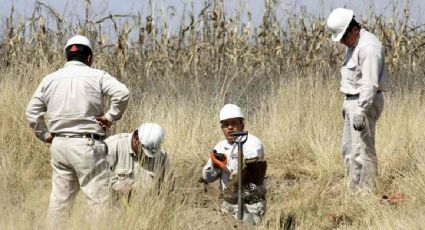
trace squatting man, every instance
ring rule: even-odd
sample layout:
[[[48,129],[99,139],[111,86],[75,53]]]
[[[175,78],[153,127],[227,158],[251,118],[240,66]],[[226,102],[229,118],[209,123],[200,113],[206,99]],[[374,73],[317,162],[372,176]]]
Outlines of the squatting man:
[[[238,146],[232,134],[236,132],[244,130],[244,116],[239,106],[232,104],[227,104],[221,109],[219,117],[221,127],[225,140],[219,142],[214,148],[206,164],[203,168],[203,178],[205,182],[211,183],[220,178],[220,187],[224,200],[222,204],[222,212],[233,214],[236,218],[238,211],[237,197],[238,163]],[[266,208],[266,187],[264,181],[266,170],[266,165],[264,159],[264,148],[262,143],[255,135],[248,134],[247,139],[243,146],[244,162],[245,167],[242,172],[243,194],[243,221],[250,224],[259,224],[265,212]]]
[[[113,201],[117,201],[120,197],[128,201],[132,192],[141,193],[145,194],[149,191],[154,191],[158,189],[164,179],[166,171],[169,169],[169,159],[167,154],[161,147],[164,137],[164,131],[157,123],[142,123],[140,127],[131,133],[121,133],[110,137],[105,140],[108,147],[108,159],[111,169],[111,178],[110,178]]]

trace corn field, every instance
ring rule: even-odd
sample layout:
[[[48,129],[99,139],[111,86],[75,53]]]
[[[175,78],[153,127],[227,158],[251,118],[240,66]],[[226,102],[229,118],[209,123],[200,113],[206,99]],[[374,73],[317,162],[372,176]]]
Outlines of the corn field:
[[[325,19],[306,12],[284,12],[284,21],[278,19],[276,1],[265,0],[265,12],[260,25],[257,29],[239,19],[243,16],[251,17],[251,12],[241,10],[235,17],[225,14],[223,0],[206,1],[200,13],[196,15],[189,10],[184,13],[185,20],[174,34],[163,9],[159,14],[94,15],[91,0],[86,0],[85,15],[76,22],[70,21],[48,5],[37,1],[30,18],[17,18],[14,11],[3,20],[3,31],[0,38],[0,182],[0,229],[45,229],[45,218],[51,186],[50,150],[48,145],[39,141],[28,126],[25,115],[25,108],[36,87],[44,76],[63,66],[66,61],[63,48],[67,39],[76,34],[81,34],[90,38],[94,48],[94,67],[105,70],[128,86],[131,92],[130,104],[122,119],[111,128],[110,133],[131,132],[143,122],[156,122],[165,129],[164,147],[171,156],[176,184],[163,187],[164,192],[135,196],[131,204],[107,210],[104,217],[94,222],[85,216],[86,203],[82,194],[78,196],[67,225],[68,229],[246,229],[253,228],[220,213],[217,184],[204,185],[199,182],[202,167],[208,159],[208,152],[223,138],[218,121],[219,110],[226,103],[235,103],[242,107],[246,116],[246,129],[264,141],[267,164],[267,212],[259,229],[403,229],[425,229],[425,25],[412,25],[408,6],[400,10],[404,15],[391,18],[371,14],[358,18],[364,27],[379,37],[385,47],[390,86],[389,92],[385,93],[385,110],[377,125],[377,148],[379,163],[379,173],[375,194],[365,197],[353,197],[347,193],[344,181],[345,171],[340,150],[343,122],[341,113],[343,97],[339,92],[340,67],[345,53],[344,45],[331,42]],[[407,200],[394,204],[389,203],[381,198],[397,192],[405,194]],[[154,11],[156,1],[150,1],[149,8]],[[112,25],[113,31],[107,31],[106,24]]]

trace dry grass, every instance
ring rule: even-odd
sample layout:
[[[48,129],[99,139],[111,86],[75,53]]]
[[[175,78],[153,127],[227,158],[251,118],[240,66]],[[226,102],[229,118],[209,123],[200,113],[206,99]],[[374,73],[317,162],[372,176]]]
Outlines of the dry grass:
[[[339,67],[344,51],[341,45],[332,44],[326,31],[324,19],[312,16],[287,14],[285,24],[276,20],[274,1],[266,1],[268,10],[261,27],[257,32],[249,33],[246,27],[241,29],[237,17],[232,20],[223,13],[222,1],[215,1],[199,15],[186,13],[192,24],[182,26],[176,36],[169,35],[167,21],[142,20],[142,16],[126,15],[127,25],[116,27],[117,40],[113,43],[106,43],[102,27],[105,20],[117,23],[118,15],[103,20],[91,17],[92,9],[88,3],[87,14],[79,26],[72,24],[48,6],[40,4],[35,8],[32,18],[15,22],[12,16],[5,22],[7,28],[0,41],[0,189],[0,229],[43,229],[50,188],[49,146],[38,141],[28,127],[24,113],[26,104],[43,76],[64,64],[62,47],[68,35],[79,32],[88,36],[95,41],[95,67],[104,69],[127,84],[131,90],[131,104],[123,118],[116,126],[116,132],[130,131],[141,122],[158,122],[166,131],[165,147],[172,155],[172,164],[177,176],[176,189],[165,187],[161,195],[151,194],[136,198],[131,206],[108,210],[103,219],[96,222],[86,218],[84,199],[80,194],[74,208],[74,213],[69,220],[69,229],[215,229],[248,228],[234,220],[220,215],[215,184],[206,193],[197,181],[209,150],[222,138],[217,119],[219,109],[224,103],[231,102],[241,105],[247,114],[247,129],[264,141],[268,163],[268,212],[260,228],[281,229],[291,215],[299,229],[329,229],[333,228],[362,229],[425,229],[424,215],[425,199],[425,129],[424,30],[409,24],[408,10],[402,18],[387,19],[373,15],[364,19],[365,25],[380,37],[386,47],[391,89],[385,96],[386,102],[385,111],[378,122],[377,147],[380,169],[376,194],[362,199],[346,194],[344,183],[344,170],[340,154],[340,142],[343,122],[341,116],[342,96],[338,93]],[[396,206],[382,203],[380,197],[399,191],[405,193],[408,200]],[[132,42],[128,39],[130,31],[136,32],[138,39]]]

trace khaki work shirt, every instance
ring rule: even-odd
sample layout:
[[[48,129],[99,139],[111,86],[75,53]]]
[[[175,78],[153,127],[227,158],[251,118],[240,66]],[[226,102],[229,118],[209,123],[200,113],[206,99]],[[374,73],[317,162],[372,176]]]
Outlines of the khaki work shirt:
[[[222,153],[226,155],[228,160],[226,166],[230,172],[238,172],[238,148],[237,143],[229,144],[227,140],[221,140],[214,148],[218,153]],[[243,155],[244,159],[254,159],[252,158],[264,159],[264,147],[262,142],[254,135],[248,134],[248,139],[243,145]],[[221,169],[218,169],[212,166],[211,158],[208,160],[202,171],[203,178],[207,183],[211,183],[220,178],[220,183],[221,191],[223,192],[229,180],[230,175],[225,173],[221,173]],[[264,182],[260,189],[265,193],[267,189]]]
[[[41,81],[29,103],[26,110],[26,116],[37,137],[44,142],[50,133],[83,134],[92,134],[105,135],[105,131],[96,121],[95,116],[100,116],[104,114],[111,123],[120,119],[127,106],[129,97],[129,91],[126,86],[104,71],[92,68],[79,61],[68,61],[64,67],[55,72],[48,75]],[[110,96],[110,106],[108,111],[104,113],[104,96]]]
[[[143,156],[141,157],[133,151],[132,146],[131,148],[132,133],[122,133],[109,137],[105,141],[108,147],[108,160],[112,171],[110,180],[112,189],[118,191],[123,189],[126,187],[133,187],[137,186],[146,187],[150,186],[155,179],[164,180],[165,172],[169,167],[169,161],[167,153],[165,151],[161,150],[158,156],[154,158]]]
[[[364,115],[370,108],[378,91],[387,91],[387,75],[384,54],[384,48],[376,36],[364,29],[361,29],[358,44],[351,48],[348,47],[341,72],[342,77],[340,91],[344,94],[354,95],[359,94],[358,104],[358,108],[355,114]]]

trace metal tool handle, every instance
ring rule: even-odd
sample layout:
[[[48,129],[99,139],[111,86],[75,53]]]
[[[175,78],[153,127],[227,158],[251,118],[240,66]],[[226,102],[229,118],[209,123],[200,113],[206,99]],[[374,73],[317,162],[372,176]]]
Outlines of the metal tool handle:
[[[246,131],[240,131],[232,133],[233,139],[234,137],[234,142],[238,144],[241,142],[243,144],[247,141],[248,137],[248,132]]]
[[[239,136],[244,136],[248,134],[248,131],[236,131],[238,132],[234,132],[233,131],[232,136],[236,137]]]
[[[248,132],[246,131],[239,131],[241,132],[236,132],[232,133],[236,143],[238,144],[238,216],[237,214],[238,220],[242,220],[243,218],[243,209],[242,190],[242,179],[243,159],[243,145],[247,140],[248,136],[247,136]],[[244,140],[241,140],[243,135],[247,137]],[[235,140],[238,139],[235,137],[240,137],[239,140]]]

